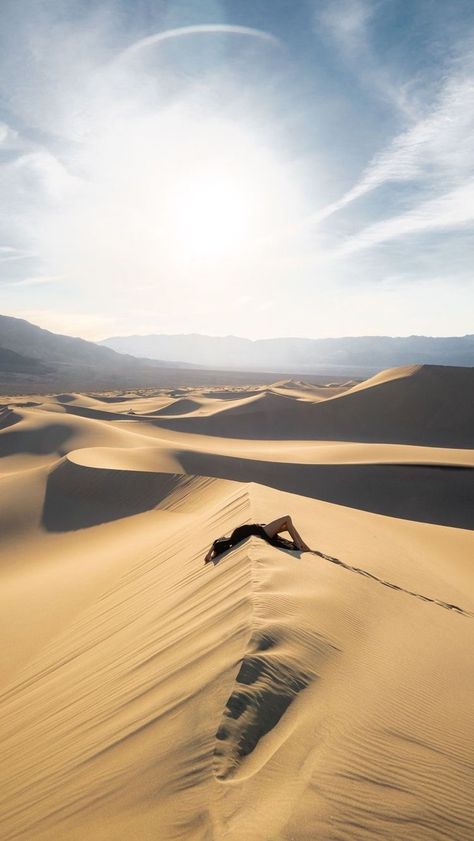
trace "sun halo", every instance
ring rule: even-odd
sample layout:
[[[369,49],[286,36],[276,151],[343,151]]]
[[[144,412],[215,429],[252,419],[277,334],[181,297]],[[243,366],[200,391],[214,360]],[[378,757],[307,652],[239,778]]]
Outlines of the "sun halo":
[[[171,216],[171,222],[177,249],[181,258],[212,260],[233,256],[248,244],[251,238],[251,228],[255,205],[250,186],[230,174],[215,172],[207,172],[190,176],[176,185]]]

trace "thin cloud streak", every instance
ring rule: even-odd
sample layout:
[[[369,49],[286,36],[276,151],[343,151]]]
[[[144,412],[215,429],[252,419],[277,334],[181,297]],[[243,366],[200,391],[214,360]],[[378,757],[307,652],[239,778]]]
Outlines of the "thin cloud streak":
[[[441,229],[455,228],[467,225],[474,225],[474,179],[469,182],[440,197],[422,203],[412,210],[408,212],[366,227],[360,233],[346,241],[338,251],[336,256],[342,257],[360,250],[370,248],[383,242],[411,234]]]
[[[60,276],[39,275],[25,278],[6,280],[0,280],[0,285],[3,287],[13,287],[34,286],[55,283],[62,279]]]
[[[421,119],[412,127],[395,138],[388,148],[373,159],[354,186],[339,199],[312,216],[308,223],[318,223],[360,198],[388,182],[403,182],[421,180],[428,177],[445,180],[460,177],[474,165],[474,148],[472,142],[474,131],[474,78],[469,77],[461,80],[451,79],[445,86],[437,107],[425,118]]]
[[[128,58],[135,55],[143,49],[168,40],[183,37],[202,34],[223,34],[240,35],[255,38],[270,43],[279,48],[283,47],[282,41],[275,36],[268,32],[250,27],[224,24],[204,24],[175,28],[166,30],[144,38],[137,41],[121,52],[117,58],[118,61]]]
[[[30,258],[37,255],[29,254],[7,254],[7,256],[0,256],[0,263],[4,263],[16,261]]]

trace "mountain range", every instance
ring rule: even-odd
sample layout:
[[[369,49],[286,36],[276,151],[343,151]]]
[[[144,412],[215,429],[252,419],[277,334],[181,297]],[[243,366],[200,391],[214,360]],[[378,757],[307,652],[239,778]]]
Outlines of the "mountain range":
[[[171,359],[143,358],[139,356],[118,352],[105,346],[79,338],[54,333],[22,319],[0,315],[0,393],[51,393],[61,391],[94,391],[154,387],[173,387],[203,385],[214,385],[222,382],[222,370],[213,359],[209,366]],[[251,373],[234,370],[226,374],[225,381],[230,384],[238,385],[262,382],[262,374],[258,368]]]
[[[161,384],[168,381],[174,384],[181,371],[194,367],[185,363],[144,359],[138,359],[134,356],[121,354],[83,339],[57,334],[41,328],[25,320],[7,316],[0,316],[0,389],[4,392],[13,391],[72,389],[92,389]]]
[[[415,364],[426,364],[468,366],[474,366],[474,335],[459,337],[432,337],[420,336],[396,337],[378,336],[312,339],[308,338],[282,338],[251,340],[234,336],[214,337],[199,334],[177,335],[156,334],[113,337],[103,340],[100,344],[118,352],[156,359],[190,362],[211,368],[275,371],[293,373],[346,373],[356,376],[367,376],[386,368]]]
[[[53,333],[21,319],[0,315],[0,393],[100,390],[123,388],[211,385],[221,382],[224,370],[226,382],[236,384],[264,382],[265,375],[303,374],[308,381],[326,382],[354,378],[364,379],[385,368],[417,364],[463,366],[474,366],[474,336],[439,338],[417,336],[402,338],[380,337],[353,337],[333,339],[280,338],[254,341],[233,336],[213,337],[198,334],[176,335],[129,336],[112,338],[96,343],[79,338]]]

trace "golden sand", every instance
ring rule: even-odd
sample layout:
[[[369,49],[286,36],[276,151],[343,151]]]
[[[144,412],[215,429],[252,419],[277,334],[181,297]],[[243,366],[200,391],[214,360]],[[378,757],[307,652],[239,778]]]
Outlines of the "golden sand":
[[[468,841],[474,837],[472,708],[474,621],[474,535],[472,370],[412,367],[381,374],[361,386],[321,387],[290,381],[253,389],[190,389],[179,394],[66,395],[5,399],[0,415],[1,650],[0,749],[1,838],[25,841],[176,841],[400,841]],[[322,554],[282,552],[252,537],[207,567],[202,562],[211,541],[244,522],[265,522],[289,512],[307,543]]]

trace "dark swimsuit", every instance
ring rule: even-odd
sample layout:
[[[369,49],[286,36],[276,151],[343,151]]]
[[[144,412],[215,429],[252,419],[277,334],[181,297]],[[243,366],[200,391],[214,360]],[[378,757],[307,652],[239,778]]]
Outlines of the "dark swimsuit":
[[[258,536],[275,547],[287,549],[296,550],[297,548],[293,541],[287,540],[279,536],[278,534],[270,538],[264,528],[264,524],[258,524],[254,523],[242,525],[234,529],[229,538],[223,537],[216,539],[213,543],[214,555],[219,555],[236,545],[250,536]]]

